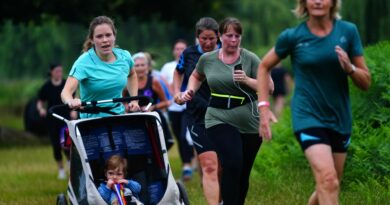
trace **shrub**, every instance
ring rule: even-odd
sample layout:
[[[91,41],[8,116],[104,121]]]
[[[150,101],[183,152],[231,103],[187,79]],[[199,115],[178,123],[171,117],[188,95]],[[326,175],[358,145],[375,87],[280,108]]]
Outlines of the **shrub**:
[[[388,164],[390,161],[390,59],[387,57],[390,56],[390,42],[382,42],[375,45],[365,48],[365,57],[371,73],[372,81],[371,88],[366,92],[362,92],[351,84],[351,92],[352,110],[354,118],[353,127],[352,141],[349,153],[349,158],[346,167],[347,171],[345,176],[346,180],[359,181],[365,181],[371,178],[377,179],[385,184],[390,181],[384,179],[390,177],[390,167]]]

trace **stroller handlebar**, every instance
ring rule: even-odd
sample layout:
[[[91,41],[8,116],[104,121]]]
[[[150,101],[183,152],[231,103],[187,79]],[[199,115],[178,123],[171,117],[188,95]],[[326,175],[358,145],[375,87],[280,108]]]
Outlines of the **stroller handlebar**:
[[[93,105],[92,106],[89,110],[83,109],[73,109],[69,108],[68,104],[60,104],[50,107],[48,111],[50,115],[64,121],[67,120],[62,116],[56,114],[56,110],[57,111],[61,109],[65,109],[68,111],[74,110],[86,113],[95,113],[104,112],[104,110],[99,108],[102,108],[100,107],[95,106],[99,104],[109,103],[130,102],[136,100],[138,100],[140,105],[146,105],[151,103],[153,99],[147,96],[134,96],[132,97],[128,97],[116,98],[104,100],[92,101],[87,102],[83,102],[80,104],[84,107],[85,106]]]

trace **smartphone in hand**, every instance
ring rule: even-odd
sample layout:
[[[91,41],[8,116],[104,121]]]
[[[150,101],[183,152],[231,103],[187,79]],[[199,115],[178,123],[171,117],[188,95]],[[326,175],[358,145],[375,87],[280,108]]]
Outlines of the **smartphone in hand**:
[[[238,64],[234,66],[234,67],[235,72],[237,70],[242,70],[242,64]]]

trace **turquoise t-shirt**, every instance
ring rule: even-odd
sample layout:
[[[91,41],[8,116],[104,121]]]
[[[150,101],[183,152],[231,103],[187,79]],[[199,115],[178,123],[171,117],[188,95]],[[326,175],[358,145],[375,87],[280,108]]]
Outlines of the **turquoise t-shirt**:
[[[130,69],[133,67],[134,63],[130,54],[128,51],[117,48],[112,49],[116,57],[116,61],[108,63],[103,61],[98,57],[93,48],[92,48],[84,53],[77,59],[73,65],[69,75],[79,80],[80,94],[81,101],[88,101],[112,99],[122,97],[122,90],[126,85]],[[104,107],[115,107],[111,109],[111,111],[119,114],[124,113],[124,106],[120,103],[116,104],[110,103],[106,103],[98,105]],[[103,116],[108,116],[109,114],[105,113],[93,114],[81,113],[80,118],[89,118]]]
[[[293,128],[295,132],[309,128],[319,127],[332,129],[342,134],[351,134],[352,120],[349,96],[348,77],[341,67],[334,47],[337,45],[344,49],[348,54],[350,58],[363,55],[363,49],[357,29],[354,24],[340,20],[333,21],[333,29],[329,34],[323,37],[319,37],[311,33],[305,21],[294,28],[287,29],[280,34],[275,47],[275,52],[280,58],[284,58],[290,54],[293,69],[295,76],[295,89],[292,101],[292,112]]]

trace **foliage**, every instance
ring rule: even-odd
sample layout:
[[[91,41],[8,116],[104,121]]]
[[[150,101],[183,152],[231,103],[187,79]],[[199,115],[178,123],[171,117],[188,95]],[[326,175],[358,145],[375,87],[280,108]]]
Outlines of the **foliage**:
[[[3,25],[0,31],[0,35],[4,37],[3,45],[0,49],[0,79],[40,78],[47,75],[49,64],[55,62],[62,63],[65,69],[65,74],[69,71],[73,63],[81,53],[82,45],[87,34],[87,28],[74,24],[50,22],[37,26],[26,26],[22,24],[14,25],[10,20]],[[118,46],[133,53],[141,50],[151,52],[157,64],[157,70],[164,63],[171,60],[171,43],[183,33],[177,29],[175,23],[161,23],[156,20],[147,23],[143,23],[134,19],[129,19],[127,22],[117,22],[118,33],[117,40]],[[160,39],[166,39],[162,42]]]
[[[118,30],[117,44],[133,53],[141,50],[151,52],[156,62],[156,69],[160,68],[163,64],[171,59],[171,46],[176,39],[181,38],[192,44],[194,39],[194,24],[202,16],[212,16],[218,21],[227,16],[234,16],[241,20],[244,28],[244,33],[242,45],[251,50],[255,51],[262,47],[270,47],[274,44],[279,33],[286,28],[293,26],[299,21],[291,12],[295,5],[295,0],[272,1],[264,0],[244,0],[240,1],[230,0],[197,1],[193,0],[187,1],[166,0],[162,1],[125,1],[121,0],[111,1],[102,0],[94,1],[89,0],[83,1],[50,1],[46,0],[24,1],[0,1],[0,34],[4,40],[0,49],[0,79],[28,77],[32,78],[45,76],[50,62],[61,62],[67,72],[80,54],[82,45],[87,32],[88,23],[94,16],[103,15],[111,16],[116,22]],[[364,43],[373,43],[390,37],[390,27],[386,26],[390,23],[390,0],[379,0],[375,1],[364,0],[360,1],[343,1],[342,14],[344,19],[356,23]]]
[[[0,107],[8,107],[8,109],[16,109],[22,107],[31,97],[36,96],[37,92],[39,88],[43,83],[43,79],[37,79],[33,80],[29,79],[20,79],[22,80],[15,81],[11,81],[9,80],[0,82]]]
[[[367,63],[371,73],[372,78],[372,82],[370,90],[364,93],[360,91],[351,83],[351,97],[353,108],[354,123],[353,124],[353,142],[350,149],[350,161],[347,165],[348,172],[346,174],[346,179],[364,181],[373,178],[383,181],[386,176],[390,176],[390,167],[388,163],[390,160],[390,61],[388,57],[390,54],[390,42],[383,42],[365,49]]]
[[[192,28],[193,23],[198,17],[212,14],[218,16],[223,16],[227,9],[233,8],[235,0],[215,0],[211,1],[205,0],[189,0],[185,1],[169,0],[159,0],[161,1],[145,0],[140,1],[134,0],[116,0],[112,1],[104,0],[73,0],[69,1],[55,0],[14,1],[8,0],[4,0],[0,2],[0,24],[5,20],[13,19],[17,23],[22,23],[39,25],[48,20],[55,20],[60,22],[77,23],[84,25],[88,24],[93,17],[101,15],[107,15],[119,20],[126,20],[130,18],[136,17],[143,21],[147,21],[158,18],[161,22],[177,21],[179,26],[188,29]]]
[[[260,1],[242,0],[240,6],[237,11],[239,19],[241,19],[244,29],[243,45],[251,49],[259,48],[257,47],[262,46],[266,46],[273,45],[279,33],[283,31],[285,28],[293,26],[297,21],[297,20],[292,13],[291,10],[294,6],[295,0],[273,1]]]

